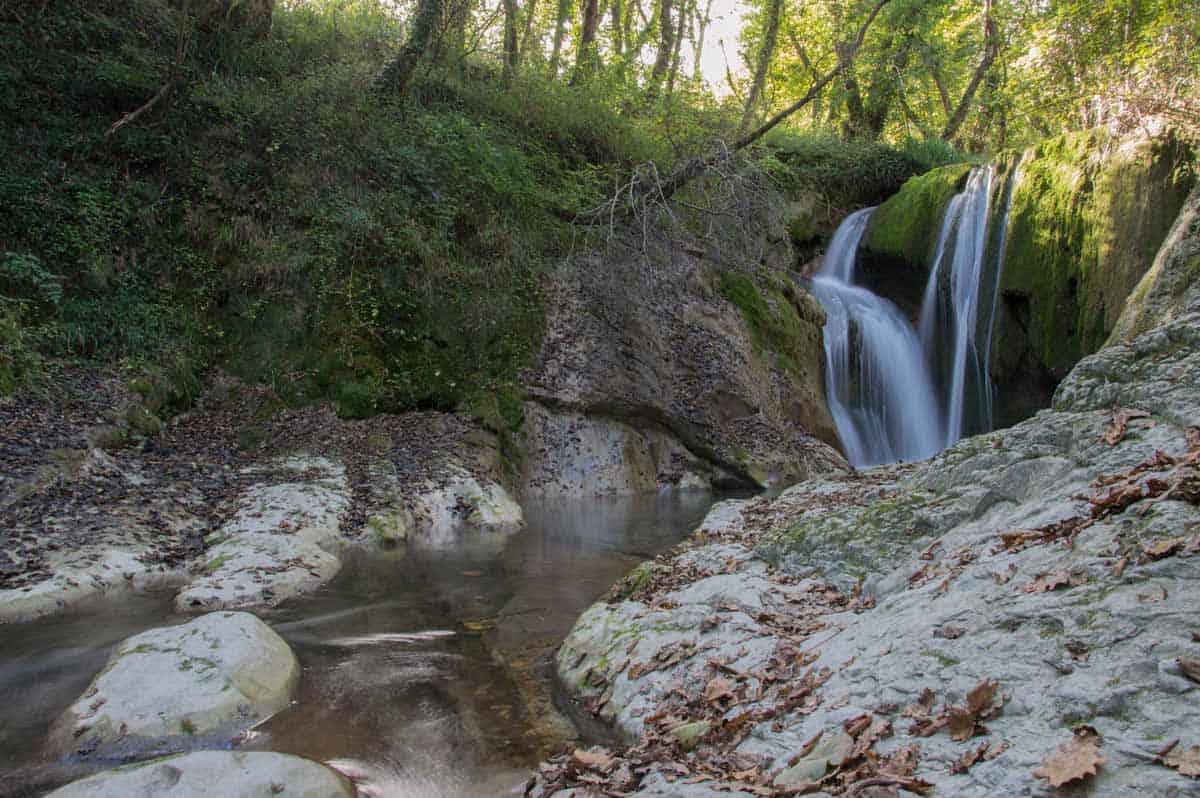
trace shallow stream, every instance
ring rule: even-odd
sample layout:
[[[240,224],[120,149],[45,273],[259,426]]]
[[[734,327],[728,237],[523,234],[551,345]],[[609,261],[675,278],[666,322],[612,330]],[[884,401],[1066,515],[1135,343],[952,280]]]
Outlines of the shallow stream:
[[[442,547],[414,544],[378,554],[352,553],[336,580],[321,591],[262,616],[292,645],[304,670],[294,705],[257,727],[240,747],[301,754],[358,774],[385,798],[520,795],[531,768],[547,754],[578,737],[578,732],[553,705],[552,653],[579,614],[628,569],[679,541],[699,522],[714,498],[707,493],[552,502],[525,506],[526,529],[510,535],[470,534]],[[0,796],[34,796],[88,771],[77,765],[44,758],[40,744],[54,718],[84,691],[117,642],[148,628],[187,620],[172,612],[170,595],[133,598],[92,608],[87,613],[0,628]]]

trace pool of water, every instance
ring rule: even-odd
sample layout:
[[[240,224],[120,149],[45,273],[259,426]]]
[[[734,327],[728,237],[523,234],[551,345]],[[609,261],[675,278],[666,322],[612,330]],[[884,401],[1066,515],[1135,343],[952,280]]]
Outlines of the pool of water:
[[[533,764],[579,735],[553,702],[552,653],[579,614],[628,569],[677,542],[699,522],[715,497],[708,493],[545,502],[525,506],[526,529],[509,535],[470,533],[445,546],[414,544],[383,553],[351,552],[340,575],[323,590],[262,616],[293,646],[304,670],[294,705],[255,728],[240,747],[300,754],[357,774],[367,789],[387,798],[520,795]],[[86,687],[118,641],[147,628],[187,620],[172,613],[170,595],[139,597],[92,608],[88,613],[0,629],[0,796],[33,796],[86,772],[86,766],[46,758],[40,745],[51,723]]]

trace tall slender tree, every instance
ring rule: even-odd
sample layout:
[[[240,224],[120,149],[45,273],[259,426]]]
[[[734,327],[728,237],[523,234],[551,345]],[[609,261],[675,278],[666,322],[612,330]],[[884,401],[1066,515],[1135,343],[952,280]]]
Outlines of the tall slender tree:
[[[402,96],[407,94],[415,69],[428,50],[435,30],[442,16],[443,0],[419,0],[412,27],[408,36],[398,55],[386,67],[379,80],[381,87]]]
[[[549,73],[552,77],[557,76],[567,27],[569,22],[573,6],[573,0],[558,0],[555,27],[553,38],[552,50],[548,68]]]
[[[672,16],[673,0],[659,0],[658,14],[659,30],[659,41],[655,60],[652,67],[646,94],[647,100],[652,102],[657,99],[671,63],[671,59],[674,49],[675,23]]]
[[[599,0],[583,0],[581,25],[579,41],[577,46],[575,67],[571,80],[572,85],[577,83],[594,69],[598,61],[596,38],[599,26],[600,17]]]
[[[778,35],[783,4],[782,0],[769,0],[766,8],[762,41],[757,56],[753,78],[746,98],[739,133],[748,130],[753,119],[755,108],[762,93],[775,51]]]

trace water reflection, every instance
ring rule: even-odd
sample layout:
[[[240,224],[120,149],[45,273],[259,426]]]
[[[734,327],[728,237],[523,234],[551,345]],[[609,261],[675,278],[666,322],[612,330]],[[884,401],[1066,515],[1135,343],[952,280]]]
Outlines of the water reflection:
[[[257,727],[241,745],[246,749],[290,752],[328,762],[360,780],[365,791],[385,798],[520,795],[531,765],[577,735],[572,725],[553,708],[550,678],[553,650],[581,611],[631,567],[676,542],[697,524],[714,498],[704,494],[541,502],[526,507],[527,529],[511,535],[466,535],[453,546],[415,544],[378,555],[351,553],[339,577],[325,589],[266,617],[294,648],[304,669],[295,704]],[[4,658],[0,665],[0,767],[8,773],[0,795],[33,795],[78,773],[39,759],[36,743],[53,719],[84,689],[117,641],[151,626],[183,620],[171,614],[169,600],[142,601],[102,615],[0,629]]]

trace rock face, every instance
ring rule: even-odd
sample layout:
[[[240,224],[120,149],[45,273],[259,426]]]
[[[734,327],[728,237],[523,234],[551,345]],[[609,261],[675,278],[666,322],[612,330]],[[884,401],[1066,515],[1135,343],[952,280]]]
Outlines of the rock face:
[[[354,798],[354,788],[344,777],[328,768],[306,759],[277,753],[258,752],[202,751],[128,766],[105,772],[70,784],[50,793],[51,798],[129,798],[133,796],[169,795],[173,798],[200,798],[219,795],[225,798],[272,798],[277,795],[299,798]]]
[[[1150,269],[1134,289],[1112,333],[1110,342],[1129,342],[1138,335],[1200,305],[1200,183],[1192,191]]]
[[[994,343],[993,370],[1005,403],[1010,404],[1028,391],[1021,378],[1039,370],[1050,384],[1059,381],[1082,356],[1092,353],[1107,341],[1127,298],[1150,267],[1195,181],[1191,148],[1170,136],[1116,141],[1097,131],[1054,138],[1021,155],[1019,167],[1021,176],[1013,194]],[[1001,159],[1002,168],[1012,168],[1016,155]],[[1012,386],[1009,398],[1003,395],[1006,387]]]
[[[719,485],[782,484],[845,467],[834,449],[838,439],[824,399],[820,329],[825,317],[816,302],[785,275],[793,257],[786,229],[744,234],[758,237],[741,252],[731,232],[722,230],[703,235],[680,233],[673,240],[615,241],[605,254],[578,259],[562,265],[547,296],[548,320],[542,348],[527,382],[524,489],[529,496],[576,494],[582,491],[612,493]],[[745,253],[760,252],[767,265],[760,269]]]
[[[209,613],[183,625],[150,630],[123,641],[88,689],[56,723],[51,735],[51,749],[58,753],[74,753],[105,758],[176,751],[205,742],[223,744],[258,721],[286,707],[300,676],[299,664],[287,644],[263,622],[246,613]]]
[[[288,481],[255,483],[243,491],[233,516],[207,539],[207,559],[199,576],[176,597],[177,608],[183,611],[224,609],[276,604],[325,584],[340,568],[339,552],[346,542],[340,537],[340,523],[351,501],[344,468],[322,457],[292,457],[252,471],[263,471],[265,475],[277,475]]]
[[[1200,658],[1195,611],[1200,564],[1200,427],[1200,312],[1200,305],[1179,309],[1165,325],[1084,359],[1060,386],[1053,407],[1011,429],[965,440],[926,464],[800,484],[776,498],[718,505],[690,543],[629,576],[610,600],[586,611],[557,654],[558,674],[566,688],[637,747],[598,765],[543,764],[534,795],[580,785],[570,773],[589,772],[637,795],[658,795],[658,785],[707,764],[717,786],[738,792],[800,786],[839,795],[871,776],[895,785],[918,778],[953,796],[1055,795],[1041,763],[1068,743],[1091,752],[1077,781],[1089,795],[1195,796],[1197,782],[1155,758],[1175,738],[1179,754],[1200,744]],[[708,727],[687,749],[671,736],[674,730],[704,720]]]

